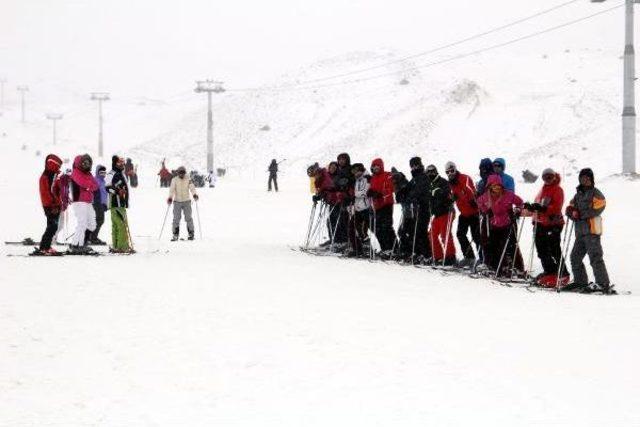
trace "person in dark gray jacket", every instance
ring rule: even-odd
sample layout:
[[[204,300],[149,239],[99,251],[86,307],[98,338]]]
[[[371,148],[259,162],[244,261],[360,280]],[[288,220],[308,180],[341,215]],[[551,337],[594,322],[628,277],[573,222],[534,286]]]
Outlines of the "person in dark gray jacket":
[[[601,215],[607,205],[604,195],[596,188],[593,171],[588,168],[580,170],[579,177],[580,184],[577,188],[576,194],[570,202],[566,209],[566,215],[574,221],[575,231],[575,242],[570,257],[571,265],[574,278],[574,282],[572,286],[585,293],[596,292],[610,293],[611,289],[610,282],[603,256],[603,251],[601,243],[602,225]],[[582,259],[588,254],[595,278],[595,284],[589,284],[587,272]]]

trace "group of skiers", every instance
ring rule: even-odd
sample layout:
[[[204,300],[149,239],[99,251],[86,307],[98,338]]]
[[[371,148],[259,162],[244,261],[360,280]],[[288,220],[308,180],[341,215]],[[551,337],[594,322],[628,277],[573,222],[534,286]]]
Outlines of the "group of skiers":
[[[91,245],[107,245],[98,236],[104,222],[106,210],[110,211],[112,228],[112,240],[109,251],[115,253],[135,253],[132,243],[127,214],[130,198],[129,182],[125,173],[126,169],[125,159],[117,155],[113,155],[110,172],[104,165],[98,165],[92,175],[93,160],[89,154],[75,156],[71,171],[61,174],[62,159],[53,153],[45,157],[45,168],[39,179],[39,192],[47,223],[46,228],[38,247],[32,255],[62,255],[51,246],[54,242],[62,244],[67,242],[58,242],[58,236],[65,227],[68,206],[72,208],[76,221],[75,231],[70,238],[67,254],[76,255],[91,255],[96,253]],[[186,169],[182,166],[177,169],[177,174],[171,181],[169,195],[167,202],[174,205],[173,236],[172,240],[178,240],[181,217],[184,212],[189,240],[194,240],[194,226],[191,211],[191,194],[194,200],[198,201],[198,195],[191,179],[187,176]]]
[[[116,155],[112,157],[111,170],[107,173],[106,167],[98,165],[95,170],[95,176],[91,173],[93,161],[89,154],[75,156],[70,173],[60,174],[63,162],[56,154],[48,154],[45,159],[45,168],[40,178],[39,185],[40,197],[47,221],[47,226],[34,255],[56,255],[60,254],[52,247],[52,242],[57,240],[57,236],[64,227],[68,206],[71,206],[76,218],[76,227],[69,244],[68,254],[95,254],[90,245],[106,245],[97,237],[104,220],[106,209],[110,210],[112,226],[112,244],[109,251],[120,253],[133,253],[127,217],[127,210],[129,203],[129,187],[125,174],[125,159]]]
[[[327,218],[328,240],[320,244],[318,249],[339,252],[350,257],[362,257],[373,254],[369,235],[375,236],[381,250],[376,255],[383,259],[394,259],[414,264],[458,267],[487,273],[500,277],[528,277],[519,245],[525,217],[532,218],[535,247],[544,271],[534,278],[536,285],[544,287],[570,287],[581,292],[610,291],[610,283],[603,257],[601,242],[601,214],[606,204],[603,194],[596,188],[593,171],[588,168],[581,170],[575,195],[563,212],[564,198],[560,175],[549,167],[542,172],[543,185],[534,200],[526,203],[516,194],[514,178],[505,172],[506,164],[504,158],[482,159],[479,165],[480,180],[475,184],[471,177],[460,172],[454,162],[446,162],[444,178],[433,163],[425,167],[420,157],[410,158],[411,179],[394,168],[386,172],[383,160],[378,158],[371,162],[369,174],[362,163],[351,163],[348,153],[342,153],[324,169],[316,163],[306,170],[312,185],[314,208],[321,201]],[[570,221],[575,233],[575,242],[569,258],[574,278],[572,284],[564,262],[563,244],[567,239],[565,217]],[[393,228],[394,203],[401,204],[401,220],[397,232]],[[583,260],[588,253],[596,282],[589,283]],[[457,215],[456,235],[462,254],[458,260],[452,232]]]

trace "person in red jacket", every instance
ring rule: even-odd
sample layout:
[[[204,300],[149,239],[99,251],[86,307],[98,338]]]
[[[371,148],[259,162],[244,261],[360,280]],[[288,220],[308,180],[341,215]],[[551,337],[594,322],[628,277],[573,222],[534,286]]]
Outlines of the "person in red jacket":
[[[58,228],[58,223],[62,204],[59,194],[55,191],[54,184],[62,164],[62,160],[54,154],[48,154],[45,159],[45,168],[39,180],[39,190],[41,201],[47,221],[46,230],[41,238],[39,248],[34,254],[47,255],[58,255],[57,251],[51,247],[52,240]]]
[[[555,287],[558,281],[558,273],[561,262],[561,234],[565,222],[563,216],[564,191],[560,185],[561,181],[560,175],[550,168],[546,168],[542,173],[543,186],[535,198],[534,203],[525,203],[525,209],[532,213],[532,220],[534,224],[536,249],[543,268],[543,273],[537,277],[538,285],[546,287]],[[569,280],[569,275],[564,264],[560,273],[560,284],[565,285]]]
[[[316,189],[316,193],[313,197],[313,202],[323,201],[329,206],[329,217],[327,223],[329,234],[329,239],[321,244],[322,247],[330,245],[332,243],[338,243],[342,244],[346,238],[346,230],[337,229],[343,222],[341,219],[341,204],[343,200],[344,194],[337,189],[335,181],[338,168],[337,162],[331,162],[327,168],[314,167],[313,175],[315,178],[314,184]]]
[[[391,173],[384,170],[384,163],[382,159],[378,158],[372,161],[371,168],[372,175],[370,181],[370,186],[367,192],[367,196],[371,198],[371,203],[373,210],[373,220],[374,232],[380,245],[383,256],[390,257],[396,237],[393,225],[394,191],[393,178]]]
[[[450,161],[445,165],[445,169],[449,182],[453,199],[460,213],[458,220],[457,231],[456,235],[460,244],[463,255],[462,265],[467,266],[472,266],[475,262],[475,255],[472,247],[467,237],[468,232],[471,232],[472,239],[478,249],[480,246],[480,223],[478,206],[476,200],[476,189],[473,180],[469,176],[459,172],[455,163]]]

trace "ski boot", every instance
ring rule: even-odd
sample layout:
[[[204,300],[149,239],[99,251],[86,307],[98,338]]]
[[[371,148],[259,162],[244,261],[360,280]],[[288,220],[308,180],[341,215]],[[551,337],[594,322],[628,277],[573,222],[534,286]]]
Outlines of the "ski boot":
[[[189,231],[188,234],[188,239],[189,241],[193,241],[194,239],[194,231]]]
[[[178,241],[179,239],[179,227],[177,227],[173,229],[173,235],[171,241]]]

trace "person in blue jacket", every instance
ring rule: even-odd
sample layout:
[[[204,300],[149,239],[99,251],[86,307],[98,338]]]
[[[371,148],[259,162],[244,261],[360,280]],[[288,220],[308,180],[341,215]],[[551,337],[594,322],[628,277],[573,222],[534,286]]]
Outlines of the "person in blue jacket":
[[[94,194],[93,206],[96,214],[96,227],[90,237],[90,243],[96,245],[107,245],[104,241],[100,240],[98,236],[101,228],[104,222],[105,213],[107,209],[108,194],[105,187],[106,167],[98,164],[95,174],[95,179],[98,184],[99,188]]]
[[[505,173],[506,165],[506,161],[502,158],[496,158],[493,162],[493,172],[501,177],[504,189],[515,193],[515,183],[513,177]]]

